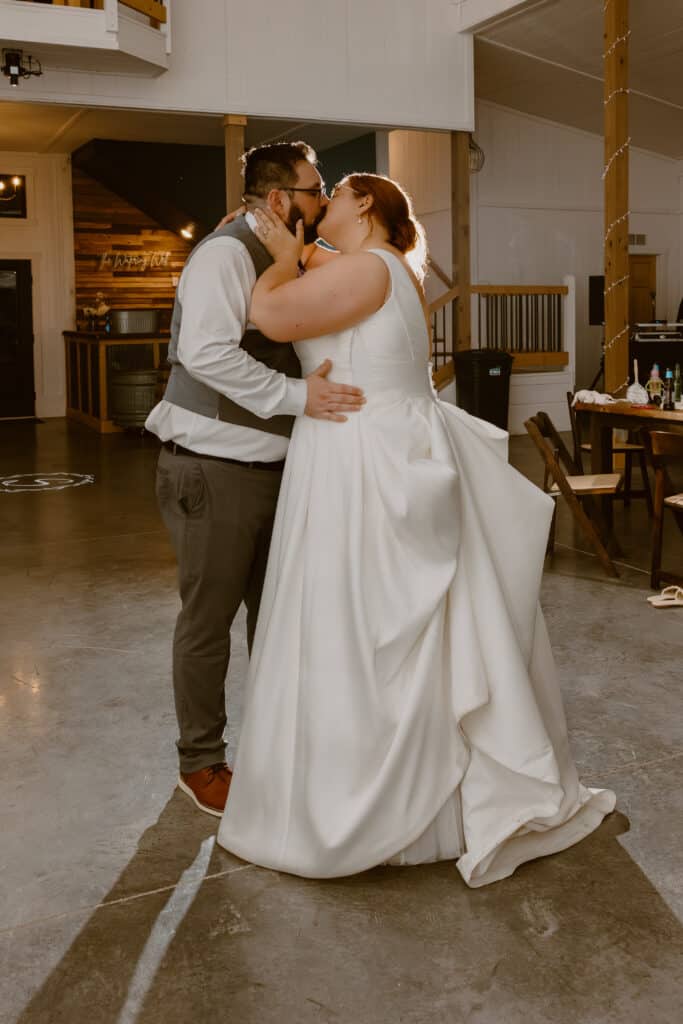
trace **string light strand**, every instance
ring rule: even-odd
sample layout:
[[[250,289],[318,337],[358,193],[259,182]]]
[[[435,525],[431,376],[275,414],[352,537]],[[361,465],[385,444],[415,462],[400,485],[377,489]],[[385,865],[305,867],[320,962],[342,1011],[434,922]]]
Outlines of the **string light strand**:
[[[613,153],[606,165],[601,178],[604,180],[616,159],[627,151],[631,142],[631,137],[629,136],[626,141]]]
[[[628,273],[622,277],[609,285],[604,291],[605,298],[613,289],[626,282],[630,279],[630,273]]]
[[[605,344],[605,351],[610,350],[624,334],[628,333],[629,329],[629,325],[626,325],[623,329],[613,336],[611,340]]]
[[[627,221],[631,214],[630,210],[615,220],[609,225],[605,231],[605,241],[608,240],[613,230],[620,224],[625,221]]]
[[[627,88],[622,87],[614,90],[605,98],[603,102],[605,107],[618,95],[625,94],[629,94],[631,90]]]
[[[629,38],[631,34],[630,28],[624,35],[617,37],[603,55],[603,59],[607,59],[617,48],[620,45],[626,42]]]

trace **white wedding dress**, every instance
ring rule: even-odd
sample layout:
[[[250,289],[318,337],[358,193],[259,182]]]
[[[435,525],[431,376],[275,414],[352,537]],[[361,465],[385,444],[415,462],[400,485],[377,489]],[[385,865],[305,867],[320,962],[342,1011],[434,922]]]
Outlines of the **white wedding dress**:
[[[256,864],[302,876],[323,878],[353,874],[383,863],[412,864],[452,858],[470,887],[506,878],[522,862],[567,848],[594,830],[616,802],[612,792],[582,787],[572,760],[556,672],[538,597],[553,501],[507,463],[507,433],[439,400],[431,385],[427,329],[414,284],[400,260],[386,251],[373,250],[389,267],[393,291],[382,308],[356,327],[295,346],[306,375],[326,357],[333,361],[332,379],[363,387],[368,403],[343,424],[300,417],[295,425],[283,478],[250,670],[244,717],[229,797],[217,841],[230,852]]]

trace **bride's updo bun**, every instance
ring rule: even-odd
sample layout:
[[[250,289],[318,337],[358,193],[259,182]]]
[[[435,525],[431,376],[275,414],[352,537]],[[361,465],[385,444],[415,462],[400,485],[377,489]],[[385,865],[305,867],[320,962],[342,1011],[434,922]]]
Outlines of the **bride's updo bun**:
[[[369,211],[369,217],[376,217],[388,232],[388,242],[405,255],[416,276],[422,281],[426,271],[427,247],[424,229],[414,215],[411,198],[396,182],[386,176],[368,173],[354,173],[343,180],[359,196],[372,196],[373,203]]]

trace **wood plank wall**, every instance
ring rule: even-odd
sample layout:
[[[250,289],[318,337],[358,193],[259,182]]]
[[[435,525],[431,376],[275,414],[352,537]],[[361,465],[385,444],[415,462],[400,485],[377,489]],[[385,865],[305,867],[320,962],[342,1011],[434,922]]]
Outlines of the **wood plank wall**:
[[[104,293],[104,300],[112,309],[154,308],[163,309],[162,326],[168,326],[175,293],[172,278],[180,275],[191,244],[176,234],[163,229],[145,214],[78,169],[73,168],[73,183],[76,313],[79,326],[85,326],[82,307],[94,305],[97,291]],[[168,261],[161,267],[147,265],[146,269],[113,268],[110,261],[102,268],[102,256],[108,253],[134,255],[169,253]]]

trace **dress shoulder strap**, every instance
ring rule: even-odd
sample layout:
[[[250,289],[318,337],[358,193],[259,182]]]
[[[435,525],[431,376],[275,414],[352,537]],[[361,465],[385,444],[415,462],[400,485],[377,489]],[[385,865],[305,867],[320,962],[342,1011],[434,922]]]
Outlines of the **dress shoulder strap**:
[[[428,310],[419,289],[419,285],[413,274],[405,265],[402,259],[394,253],[378,248],[367,250],[380,256],[387,266],[391,277],[392,287],[392,296],[405,311],[409,320],[415,319],[413,326],[424,324],[428,337],[431,333]],[[400,268],[400,273],[395,273],[396,268]]]

